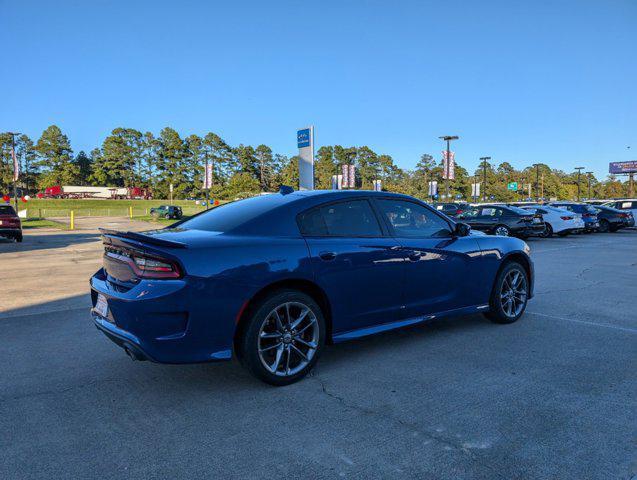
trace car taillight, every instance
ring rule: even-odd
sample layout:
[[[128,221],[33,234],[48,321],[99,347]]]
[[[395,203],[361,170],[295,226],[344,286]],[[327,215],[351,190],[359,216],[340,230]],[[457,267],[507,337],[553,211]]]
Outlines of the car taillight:
[[[464,211],[462,209],[458,209],[456,212],[457,215],[462,214]]]
[[[571,216],[561,216],[560,218],[563,220],[571,220],[574,218]]]
[[[136,251],[126,251],[107,248],[104,254],[110,257],[121,262],[128,264],[137,277],[151,279],[166,279],[179,278],[183,275],[177,263],[169,259],[156,256],[147,255]]]
[[[618,216],[622,218],[628,218],[631,216],[627,213],[619,213]]]
[[[589,213],[585,213],[581,215],[583,216],[581,217],[590,218],[595,217],[595,214]]]

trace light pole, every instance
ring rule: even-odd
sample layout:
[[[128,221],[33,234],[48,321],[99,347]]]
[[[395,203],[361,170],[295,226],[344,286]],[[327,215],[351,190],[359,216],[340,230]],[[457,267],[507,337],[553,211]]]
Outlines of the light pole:
[[[588,175],[588,200],[592,199],[591,198],[591,175],[594,173],[590,171],[585,173]]]
[[[540,200],[539,191],[539,170],[540,164],[536,163],[532,165],[536,168],[536,178],[535,187],[536,197],[536,201],[538,204]]]
[[[579,203],[580,199],[580,184],[581,170],[582,170],[586,167],[575,167],[575,170],[577,170],[577,200]]]
[[[445,181],[445,194],[448,200],[449,194],[449,185],[450,163],[450,142],[460,138],[457,136],[440,136],[439,138],[446,142],[446,162],[444,175]]]
[[[486,201],[487,185],[487,161],[492,159],[490,158],[492,157],[480,157],[481,163],[482,161],[483,173],[483,193],[482,198],[483,196],[483,201]]]
[[[7,134],[11,135],[12,139],[11,151],[12,159],[14,163],[13,186],[13,192],[16,214],[18,211],[17,185],[18,171],[17,166],[17,162],[15,150],[15,137],[21,133],[15,132],[7,132]]]

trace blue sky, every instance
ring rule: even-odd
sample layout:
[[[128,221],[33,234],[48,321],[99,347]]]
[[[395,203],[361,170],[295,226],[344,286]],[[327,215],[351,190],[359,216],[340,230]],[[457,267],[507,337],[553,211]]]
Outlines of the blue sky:
[[[48,2],[0,0],[0,43],[4,48],[0,89],[4,92],[0,118],[0,130],[18,130],[36,138],[47,125],[57,123],[70,138],[75,151],[92,149],[117,125],[158,132],[164,126],[173,126],[182,134],[216,132],[232,144],[268,144],[278,153],[296,154],[295,129],[310,124],[315,125],[317,144],[368,145],[377,152],[391,154],[401,168],[412,168],[424,152],[440,157],[440,135],[455,134],[462,138],[454,145],[457,161],[473,172],[480,156],[489,155],[496,162],[508,161],[518,168],[540,161],[567,171],[581,165],[605,177],[609,161],[637,159],[637,4],[636,0],[474,1],[198,1],[63,1]]]

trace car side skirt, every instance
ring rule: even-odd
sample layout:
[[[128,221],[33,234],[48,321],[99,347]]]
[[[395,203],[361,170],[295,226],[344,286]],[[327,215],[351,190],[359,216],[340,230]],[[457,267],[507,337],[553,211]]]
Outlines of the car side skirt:
[[[334,343],[338,343],[383,332],[426,322],[432,320],[445,317],[469,315],[488,311],[490,305],[486,304],[482,304],[445,311],[434,314],[419,316],[371,326],[335,334],[331,337]]]

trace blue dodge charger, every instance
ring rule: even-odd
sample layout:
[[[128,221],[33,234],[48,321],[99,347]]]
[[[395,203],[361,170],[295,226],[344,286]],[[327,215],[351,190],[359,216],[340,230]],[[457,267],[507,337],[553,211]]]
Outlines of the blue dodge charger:
[[[326,343],[335,343],[440,317],[482,313],[496,323],[512,323],[521,317],[533,292],[533,265],[526,242],[513,238],[491,236],[472,232],[467,224],[457,223],[417,199],[404,195],[381,192],[351,191],[294,191],[283,187],[281,192],[242,200],[209,210],[163,229],[138,233],[103,230],[104,255],[102,268],[91,278],[92,314],[96,327],[134,359],[176,364],[232,359],[233,353],[255,377],[274,385],[286,385],[301,379],[313,367]]]

